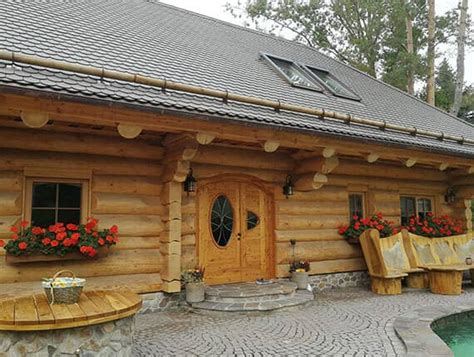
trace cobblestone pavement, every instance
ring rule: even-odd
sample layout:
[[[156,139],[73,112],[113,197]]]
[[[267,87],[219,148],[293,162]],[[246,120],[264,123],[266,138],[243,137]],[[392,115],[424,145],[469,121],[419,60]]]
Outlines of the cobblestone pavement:
[[[396,317],[407,310],[430,305],[460,304],[474,300],[474,288],[467,288],[461,296],[445,296],[432,294],[428,291],[409,291],[397,296],[378,296],[365,289],[359,288],[344,288],[317,293],[315,302],[298,310],[280,311],[250,315],[235,314],[215,315],[211,316],[179,311],[144,314],[137,317],[136,345],[134,351],[134,356],[229,356],[306,355],[329,356],[397,356],[405,354],[405,348],[393,330],[392,323]]]

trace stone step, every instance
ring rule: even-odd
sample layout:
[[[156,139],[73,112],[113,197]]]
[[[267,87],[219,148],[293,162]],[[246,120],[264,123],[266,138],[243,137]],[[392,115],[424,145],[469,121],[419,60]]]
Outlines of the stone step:
[[[260,298],[262,301],[271,300],[276,300],[288,295],[293,295],[296,290],[296,284],[288,281],[278,281],[267,285],[257,285],[255,282],[211,286],[206,288],[206,298],[213,301],[218,301],[222,299],[249,299],[252,301],[258,301]]]
[[[248,301],[245,299],[241,299],[241,302],[232,302],[214,301],[206,300],[202,302],[192,304],[192,309],[197,310],[215,311],[224,312],[234,312],[271,311],[279,309],[305,305],[306,304],[314,300],[314,296],[312,292],[306,291],[298,291],[289,296],[285,299],[261,301]]]

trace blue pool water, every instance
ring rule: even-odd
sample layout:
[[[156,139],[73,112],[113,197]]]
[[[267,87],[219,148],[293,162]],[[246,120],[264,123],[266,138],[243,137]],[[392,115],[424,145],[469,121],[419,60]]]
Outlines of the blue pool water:
[[[474,356],[474,312],[468,312],[470,313],[458,314],[436,321],[432,326],[433,330],[450,348],[456,357],[470,357]]]

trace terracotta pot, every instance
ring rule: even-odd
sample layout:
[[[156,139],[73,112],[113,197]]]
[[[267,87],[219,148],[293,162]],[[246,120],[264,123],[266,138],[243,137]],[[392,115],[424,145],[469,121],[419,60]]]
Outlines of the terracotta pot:
[[[185,288],[186,296],[186,301],[189,303],[195,303],[204,301],[205,297],[205,284],[202,282],[198,283],[187,283]]]
[[[290,280],[295,283],[296,283],[297,287],[297,289],[307,289],[307,287],[309,283],[309,276],[308,272],[292,272],[291,278]]]
[[[17,256],[6,254],[5,259],[7,264],[15,264],[30,263],[39,262],[58,261],[81,260],[93,260],[108,256],[109,248],[107,247],[102,247],[97,250],[97,255],[93,258],[85,256],[79,252],[69,253],[63,256],[51,255],[47,255],[39,253],[35,253],[30,255]]]

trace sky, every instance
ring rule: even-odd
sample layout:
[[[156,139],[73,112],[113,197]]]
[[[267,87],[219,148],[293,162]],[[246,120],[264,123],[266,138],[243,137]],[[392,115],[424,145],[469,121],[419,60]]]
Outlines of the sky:
[[[225,5],[227,2],[236,3],[236,0],[161,0],[162,2],[186,9],[219,19],[241,25],[244,20],[235,18],[225,10]],[[465,53],[465,83],[474,83],[474,49],[471,49]],[[459,0],[436,0],[436,14],[439,15],[457,6]],[[452,52],[448,53],[450,63],[455,69],[456,63],[456,53],[454,49]],[[474,0],[470,0],[469,14],[474,18]]]

